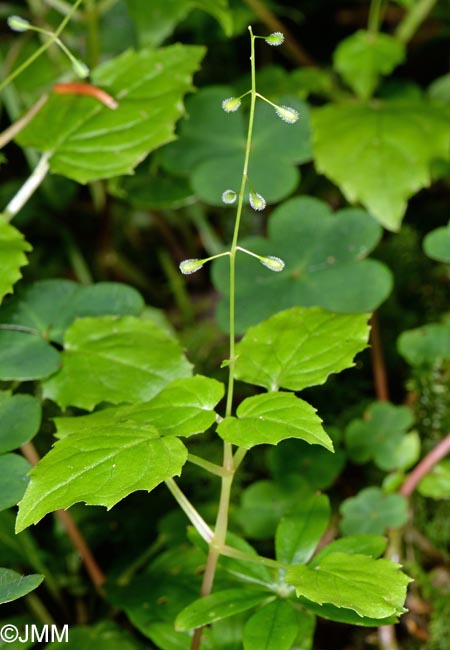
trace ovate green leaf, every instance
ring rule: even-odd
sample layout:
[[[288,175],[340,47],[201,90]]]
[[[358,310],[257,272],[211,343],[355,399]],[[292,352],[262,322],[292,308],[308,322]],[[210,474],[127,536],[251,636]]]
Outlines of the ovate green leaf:
[[[55,372],[60,366],[60,356],[56,349],[51,345],[37,332],[26,332],[4,329],[0,329],[0,380],[7,381],[24,381],[44,378]]]
[[[44,383],[44,393],[46,397],[55,401],[62,407],[71,405],[90,410],[97,404],[104,401],[112,403],[146,401],[152,398],[174,379],[191,376],[191,366],[183,354],[180,345],[152,323],[131,317],[118,318],[107,317],[78,319],[67,331],[65,337],[61,371]]]
[[[138,52],[128,51],[116,58],[100,65],[92,73],[92,82],[105,90],[118,101],[118,109],[111,110],[95,99],[76,95],[63,95],[53,94],[40,112],[20,134],[17,139],[21,145],[52,153],[50,160],[51,171],[64,175],[81,183],[131,173],[135,166],[147,156],[149,152],[174,138],[174,125],[184,110],[181,101],[184,94],[192,88],[192,77],[204,54],[204,48],[176,44],[159,50],[143,49]]]
[[[367,315],[343,315],[327,312],[319,308],[303,308],[297,307],[278,313],[256,326],[250,328],[237,347],[236,377],[246,382],[262,386],[272,391],[282,388],[297,390],[324,383],[329,375],[353,366],[354,355],[366,347],[369,331]]]
[[[327,527],[331,512],[328,498],[324,495],[314,494],[300,505],[295,514],[283,517],[277,528],[275,540],[277,560],[284,564],[305,564],[309,560]]]
[[[224,386],[216,380],[200,376],[176,380],[172,382],[150,401],[132,405],[103,409],[90,415],[77,417],[56,418],[57,438],[64,438],[75,433],[88,431],[107,436],[111,433],[124,433],[130,429],[151,426],[155,427],[161,435],[171,435],[188,436],[205,431],[215,422],[216,415],[213,409],[224,395]]]
[[[291,567],[286,574],[286,580],[295,587],[298,596],[303,596],[318,604],[330,603],[337,607],[353,610],[361,617],[382,618],[399,615],[405,611],[403,607],[406,596],[406,588],[411,579],[400,571],[400,565],[383,559],[376,560],[365,555],[338,553],[332,553],[323,558],[320,564],[312,568],[301,565]]]
[[[334,54],[334,67],[341,75],[347,84],[362,98],[370,97],[377,85],[379,78],[389,74],[405,59],[405,46],[397,39],[387,34],[379,33],[372,33],[361,30],[340,42]]]
[[[14,283],[22,277],[22,275],[19,269],[27,263],[26,252],[31,250],[31,247],[19,231],[0,217],[0,266],[1,270],[0,277],[0,303],[4,296],[12,291]]]
[[[131,633],[112,621],[105,620],[93,625],[87,626],[71,626],[68,635],[68,643],[64,642],[64,647],[68,650],[77,650],[81,648],[88,650],[96,649],[94,650],[144,650],[147,646],[144,644]],[[62,645],[60,641],[55,641],[45,645],[46,650],[60,650]]]
[[[418,486],[418,491],[424,496],[436,499],[450,499],[450,459],[444,459],[433,467],[429,473],[421,480]]]
[[[406,360],[410,364],[414,366],[430,366],[437,362],[450,358],[450,323],[445,322],[441,323],[431,324],[421,327],[403,332],[399,337],[397,343],[399,352]]]
[[[311,444],[319,444],[332,451],[334,446],[322,427],[321,421],[313,407],[291,393],[280,392],[258,395],[245,399],[239,406],[237,410],[237,418],[229,417],[221,421],[216,432],[225,440],[248,449],[259,444],[276,444],[282,440],[293,437],[302,439]]]
[[[317,170],[330,178],[341,190],[350,203],[361,202],[382,225],[391,230],[398,231],[403,218],[409,197],[431,183],[430,166],[433,159],[448,157],[450,138],[450,125],[445,111],[425,102],[418,101],[406,103],[381,101],[369,105],[363,104],[331,105],[315,110],[312,115],[313,145]]]
[[[176,629],[183,631],[196,628],[237,614],[252,608],[271,597],[269,592],[263,590],[249,589],[240,588],[242,589],[229,589],[217,592],[199,599],[193,602],[180,612],[176,619],[175,624]]]
[[[1,604],[13,601],[27,594],[37,588],[44,578],[44,576],[36,574],[25,576],[20,575],[14,571],[0,567],[0,602]]]
[[[298,632],[299,627],[296,613],[292,606],[286,600],[278,599],[261,608],[254,614],[250,617],[245,626],[243,640],[244,650],[290,650]]]
[[[150,491],[163,481],[179,474],[187,458],[187,450],[181,441],[174,437],[161,438],[157,430],[149,425],[105,431],[86,431],[74,433],[57,442],[32,471],[30,483],[20,504],[16,527],[17,532],[38,521],[46,514],[55,510],[69,507],[74,503],[82,501],[89,505],[102,505],[110,508],[127,495],[138,490]]]
[[[381,536],[371,535],[356,535],[338,539],[328,544],[315,555],[308,565],[312,568],[319,565],[323,558],[331,553],[340,552],[348,554],[354,554],[367,555],[376,559],[384,553],[387,545],[387,538]]]

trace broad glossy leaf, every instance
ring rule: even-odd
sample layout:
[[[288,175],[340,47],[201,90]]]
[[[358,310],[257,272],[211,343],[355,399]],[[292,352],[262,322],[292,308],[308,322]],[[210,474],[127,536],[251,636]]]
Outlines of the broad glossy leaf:
[[[223,86],[212,86],[200,91],[186,103],[189,117],[181,124],[178,141],[163,149],[162,156],[164,167],[176,175],[190,176],[194,191],[199,197],[213,205],[222,205],[222,193],[229,188],[237,190],[240,186],[247,131],[247,119],[241,106],[238,112],[226,114],[221,107],[222,101],[236,94],[234,88]],[[262,101],[258,101],[255,113],[254,136],[252,142],[252,160],[249,175],[252,186],[258,192],[262,193],[268,202],[279,201],[294,190],[299,180],[298,164],[309,161],[311,156],[308,110],[306,104],[298,100],[289,98],[280,102],[291,105],[299,111],[302,118],[294,125],[285,124],[275,113],[274,109]]]
[[[308,566],[313,568],[320,563],[325,556],[331,553],[339,552],[349,554],[354,554],[367,555],[375,559],[381,556],[385,551],[387,544],[387,538],[374,535],[355,535],[341,538],[332,542],[324,547],[314,556]]]
[[[160,45],[166,38],[172,34],[176,27],[189,13],[192,9],[197,8],[209,13],[218,20],[227,36],[232,36],[232,21],[228,6],[227,0],[153,0],[149,5],[148,0],[126,0],[127,7],[138,34],[139,43],[141,47],[155,47]]]
[[[191,366],[183,354],[180,345],[152,323],[131,317],[106,317],[79,319],[67,330],[64,341],[65,350],[62,354],[62,370],[44,383],[44,395],[64,408],[71,405],[90,410],[99,402],[108,402],[112,403],[146,401],[152,398],[173,380],[191,375]]]
[[[325,489],[332,486],[346,463],[346,456],[342,449],[336,448],[334,453],[330,454],[328,450],[322,447],[310,445],[300,440],[291,439],[284,441],[269,451],[268,461],[271,473],[277,482],[281,484],[293,474],[302,476],[313,489]]]
[[[362,209],[346,209],[333,213],[327,204],[312,197],[297,197],[276,208],[269,219],[269,239],[252,237],[240,242],[243,247],[261,255],[274,255],[282,258],[286,265],[282,272],[276,273],[270,271],[253,258],[243,253],[237,255],[236,288],[236,328],[241,332],[278,311],[295,306],[317,306],[340,313],[351,313],[371,311],[380,305],[390,293],[392,285],[391,274],[385,266],[377,261],[366,258],[381,238],[382,228]],[[228,259],[222,258],[215,261],[213,267],[213,282],[224,297],[219,305],[217,316],[220,326],[227,331],[229,316],[228,306],[229,284]]]
[[[285,515],[295,514],[302,503],[309,500],[312,494],[311,487],[298,475],[290,476],[290,480],[281,485],[272,481],[257,481],[244,490],[241,499],[241,504],[236,514],[237,519],[248,537],[259,539],[268,539],[274,536],[276,528],[281,518]]]
[[[41,420],[41,406],[38,399],[30,395],[21,394],[13,395],[6,392],[0,392],[0,453],[11,451],[17,448],[24,443],[32,439],[39,429]]]
[[[430,167],[432,160],[440,158],[447,159],[450,139],[450,125],[446,112],[424,101],[407,102],[378,102],[371,104],[355,104],[333,105],[314,110],[312,117],[314,158],[317,170],[337,184],[350,203],[361,202],[382,225],[393,231],[399,230],[409,198],[431,182]]]
[[[6,294],[12,292],[13,286],[22,276],[20,268],[28,262],[25,253],[31,250],[31,245],[27,242],[22,234],[13,226],[0,217],[0,266],[1,270],[0,279],[0,302]]]
[[[144,308],[144,302],[142,296],[133,288],[124,284],[112,282],[102,282],[90,285],[81,285],[69,280],[56,280],[50,279],[36,282],[23,289],[4,303],[0,309],[0,323],[12,324],[33,329],[40,333],[46,340],[62,343],[64,332],[76,318],[106,315],[140,315]]]
[[[310,386],[323,384],[331,373],[336,373],[353,366],[353,357],[366,347],[369,331],[367,323],[368,316],[364,314],[343,315],[330,313],[318,308],[303,308],[297,307],[276,314],[267,320],[249,329],[237,347],[236,377],[248,383],[252,383],[273,391],[283,388],[297,391]]]
[[[442,499],[450,499],[450,459],[444,459],[433,467],[429,473],[425,475],[418,485],[418,491],[424,496],[439,500]]]
[[[26,459],[17,454],[9,453],[0,455],[0,511],[16,505],[22,497],[27,486],[28,480],[28,473],[31,466]]]
[[[22,597],[37,588],[44,578],[44,576],[36,574],[25,576],[23,576],[16,572],[5,568],[0,568],[0,603],[7,603]]]
[[[435,229],[426,236],[423,243],[423,247],[426,254],[433,259],[443,262],[450,263],[450,221],[447,226]]]
[[[0,380],[7,381],[25,381],[45,378],[57,371],[61,364],[60,356],[56,349],[52,346],[37,332],[24,332],[4,329],[0,329]]]
[[[411,579],[400,571],[400,565],[384,559],[377,560],[364,555],[340,553],[332,553],[323,558],[320,564],[312,568],[301,565],[291,567],[286,574],[286,580],[296,588],[297,594],[321,605],[325,603],[355,611],[361,617],[381,618],[400,615],[405,611],[403,607],[406,596],[406,588]]]
[[[237,410],[237,417],[228,417],[221,421],[217,430],[218,434],[225,440],[239,446],[249,449],[258,444],[275,444],[287,438],[299,438],[311,444],[319,444],[332,451],[333,447],[331,440],[322,428],[321,421],[313,407],[291,393],[268,393],[247,398],[240,404]]]
[[[219,620],[230,617],[254,607],[270,598],[270,592],[263,590],[249,589],[240,588],[242,589],[229,589],[217,592],[199,599],[190,604],[178,614],[175,623],[175,628],[182,631],[196,628],[205,625],[207,625]]]
[[[50,160],[50,171],[64,175],[81,183],[131,173],[135,166],[147,156],[149,152],[173,139],[175,122],[183,112],[181,100],[184,94],[193,88],[191,80],[204,54],[204,48],[176,44],[159,50],[144,49],[137,52],[129,50],[114,59],[100,65],[92,73],[92,83],[103,88],[118,101],[118,109],[111,110],[95,99],[76,95],[65,95],[53,94],[40,112],[20,134],[17,139],[21,145],[52,153]]]
[[[83,647],[86,650],[120,650],[145,650],[146,646],[132,634],[114,622],[105,620],[94,625],[84,626],[70,626],[68,634],[68,643],[64,642],[64,648],[67,650],[78,650]],[[60,650],[63,643],[58,641],[47,643],[44,650]]]
[[[290,603],[282,599],[276,599],[276,600],[262,607],[248,619],[244,629],[243,642],[244,650],[290,650],[297,636],[299,627],[296,612]]]
[[[406,407],[396,406],[387,402],[376,402],[371,404],[364,415],[363,419],[354,420],[350,423],[345,432],[346,442],[350,457],[354,462],[363,463],[373,460],[379,468],[388,471],[397,468],[398,457],[395,453],[406,433],[413,423],[414,419],[411,411]]]
[[[406,359],[408,363],[414,366],[431,365],[441,360],[450,358],[450,323],[436,323],[403,332],[399,337],[397,343],[398,349],[401,355]]]
[[[181,441],[174,437],[162,438],[153,426],[136,427],[110,431],[106,436],[104,431],[98,432],[85,431],[72,434],[57,442],[32,471],[30,483],[20,504],[16,527],[19,531],[40,520],[46,514],[55,510],[69,507],[75,503],[82,501],[89,505],[102,505],[110,508],[129,494],[138,490],[150,491],[166,479],[180,474],[187,457],[187,450]]]
[[[162,436],[171,435],[188,436],[205,431],[215,422],[216,416],[214,409],[224,393],[224,386],[216,380],[201,376],[173,381],[150,401],[126,406],[107,408],[86,416],[59,418],[55,419],[58,438],[63,438],[76,433],[89,431],[106,437],[112,433],[124,433],[135,428],[140,429],[148,426],[155,427]]]
[[[384,494],[379,487],[369,487],[360,491],[357,496],[346,499],[341,505],[340,509],[342,516],[340,527],[344,535],[362,535],[366,534],[379,535],[384,533],[387,527],[399,527],[406,523],[408,515],[407,510],[407,500],[399,494]]]
[[[283,517],[277,528],[275,540],[276,556],[277,560],[284,564],[305,564],[309,560],[327,527],[331,512],[328,498],[324,495],[315,494],[301,503],[295,514]]]
[[[334,67],[340,74],[347,84],[362,98],[370,98],[377,85],[380,77],[390,74],[405,58],[405,45],[394,37],[383,33],[372,33],[363,30],[359,30],[339,43],[334,53]]]

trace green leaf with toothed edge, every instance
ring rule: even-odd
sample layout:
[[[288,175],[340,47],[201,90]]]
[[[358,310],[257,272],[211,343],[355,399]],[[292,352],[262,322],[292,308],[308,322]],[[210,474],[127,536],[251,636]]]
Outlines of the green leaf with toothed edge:
[[[401,565],[382,559],[374,559],[364,555],[340,553],[336,552],[325,556],[320,563],[313,568],[301,565],[290,567],[286,574],[286,581],[295,587],[298,596],[302,596],[320,605],[331,604],[337,607],[352,610],[359,616],[379,619],[402,614],[405,610],[403,606],[406,596],[406,588],[411,579],[399,570]]]
[[[323,384],[331,373],[335,373],[354,365],[353,360],[355,355],[366,347],[369,333],[368,315],[364,314],[343,315],[331,313],[318,308],[305,308],[295,307],[275,315],[263,322],[249,329],[237,347],[236,376],[240,380],[262,386],[272,391],[282,388],[298,391],[311,386]]]
[[[91,410],[101,402],[109,402],[115,404],[122,402],[142,402],[151,399],[174,379],[189,377],[191,373],[191,365],[185,357],[179,344],[167,334],[150,322],[131,317],[117,317],[106,316],[97,318],[87,318],[76,320],[66,332],[64,340],[64,351],[61,355],[62,359],[62,369],[43,383],[44,397],[54,400],[63,408],[69,405]]]
[[[175,44],[158,50],[146,49],[135,52],[130,50],[111,60],[100,65],[92,71],[92,83],[105,90],[117,100],[119,106],[113,111],[94,98],[85,96],[52,94],[46,104],[37,115],[17,137],[17,141],[23,146],[29,146],[43,152],[51,151],[50,170],[81,183],[128,174],[153,150],[174,139],[175,122],[183,113],[182,99],[185,93],[192,90],[192,77],[206,51],[201,47]]]
[[[20,504],[16,525],[17,532],[37,522],[48,513],[58,509],[65,509],[77,502],[83,502],[89,505],[102,505],[110,508],[128,495],[139,490],[150,491],[166,479],[179,475],[187,459],[187,449],[179,439],[171,436],[162,438],[154,427],[141,425],[117,430],[90,430],[74,433],[57,442],[32,470],[30,483]]]
[[[332,442],[321,426],[321,421],[313,407],[291,393],[280,392],[258,395],[247,398],[240,404],[237,410],[237,417],[228,417],[221,421],[217,430],[218,434],[225,440],[239,446],[249,449],[258,444],[276,444],[282,440],[293,437],[302,439],[311,444],[319,444],[332,451],[333,447]]]
[[[0,218],[0,266],[1,270],[0,279],[0,303],[6,294],[12,292],[14,284],[22,277],[20,270],[21,267],[28,263],[25,253],[31,250],[31,245],[26,241],[24,237],[16,228],[5,221],[4,219]]]

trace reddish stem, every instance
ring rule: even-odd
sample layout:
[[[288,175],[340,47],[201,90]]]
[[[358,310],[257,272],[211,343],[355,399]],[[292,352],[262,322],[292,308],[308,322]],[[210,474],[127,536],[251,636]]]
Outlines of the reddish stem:
[[[376,312],[374,312],[371,319],[371,337],[370,335],[372,364],[375,388],[377,400],[382,401],[389,401],[389,392],[386,368],[384,359],[383,348],[381,340],[378,318]]]
[[[62,510],[56,510],[55,515],[61,522],[68,536],[79,553],[88,574],[95,588],[100,592],[102,586],[105,582],[106,578],[86,542],[81,532],[69,512]],[[39,462],[40,457],[33,443],[28,442],[21,446],[22,455],[34,466]]]
[[[450,433],[448,433],[445,438],[432,449],[418,464],[410,474],[401,487],[399,493],[405,497],[410,497],[421,480],[434,466],[436,464],[450,452]]]

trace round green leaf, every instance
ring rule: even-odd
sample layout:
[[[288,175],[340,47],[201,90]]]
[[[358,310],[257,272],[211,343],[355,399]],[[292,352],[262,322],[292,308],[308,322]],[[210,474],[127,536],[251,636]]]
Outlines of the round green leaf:
[[[450,323],[439,323],[437,324],[432,324],[404,332],[399,336],[397,344],[400,353],[412,366],[431,365],[441,360],[450,358]]]
[[[24,443],[32,439],[39,429],[41,420],[41,408],[39,400],[32,396],[19,394],[13,395],[4,392],[0,392],[0,453],[14,450]]]
[[[270,391],[275,391],[281,388],[298,391],[310,386],[323,384],[331,373],[336,373],[354,365],[353,360],[355,354],[366,347],[369,331],[367,323],[368,317],[363,314],[343,315],[330,313],[318,308],[303,308],[297,307],[278,313],[260,324],[249,329],[237,347],[236,377],[246,382],[261,386]]]
[[[408,516],[407,507],[407,500],[399,494],[384,494],[379,487],[369,487],[360,491],[357,496],[346,499],[341,505],[340,510],[342,517],[340,528],[344,535],[362,535],[366,534],[379,535],[383,534],[388,527],[399,527],[405,524]]]
[[[423,243],[423,247],[426,254],[433,259],[443,262],[450,263],[450,222],[444,227],[438,228],[428,234],[425,238]]]
[[[45,340],[37,333],[0,329],[0,380],[7,381],[25,381],[45,378],[55,372],[60,367],[60,357],[58,352]]]
[[[290,650],[297,636],[299,627],[296,613],[292,606],[286,600],[278,599],[261,608],[249,618],[245,626],[243,640],[244,650]]]
[[[395,406],[387,402],[375,402],[367,410],[363,419],[351,421],[345,432],[346,442],[350,457],[354,462],[363,463],[373,460],[379,468],[387,471],[399,468],[398,464],[401,460],[396,453],[402,442],[407,431],[413,424],[413,416],[409,408]]]
[[[280,392],[258,395],[245,399],[239,406],[237,410],[237,418],[229,417],[222,420],[217,429],[218,434],[225,440],[239,446],[249,449],[258,444],[275,444],[287,438],[299,438],[311,444],[319,444],[333,452],[333,446],[331,440],[322,428],[321,421],[313,407],[291,393]]]
[[[23,496],[28,483],[28,475],[31,465],[20,455],[9,453],[0,456],[0,510],[4,510],[17,504]]]
[[[95,318],[87,318],[76,320],[66,332],[64,343],[65,349],[62,355],[62,370],[44,383],[44,397],[54,400],[63,408],[69,405],[91,410],[102,401],[112,403],[146,401],[152,398],[173,380],[191,375],[191,365],[184,356],[181,347],[174,339],[150,322],[131,317],[118,318],[110,316]]]
[[[293,198],[280,206],[272,214],[269,223],[269,239],[258,238],[244,239],[240,244],[245,248],[261,255],[276,255],[285,262],[285,267],[281,273],[273,273],[253,258],[243,253],[238,254],[236,261],[236,326],[240,332],[278,311],[294,306],[317,306],[340,313],[352,313],[370,311],[378,307],[390,293],[392,284],[391,274],[384,265],[377,261],[365,259],[378,242],[382,231],[378,224],[363,210],[355,209],[342,210],[334,214],[325,203],[310,197]],[[218,309],[217,318],[221,327],[227,331],[229,317],[228,312],[229,280],[228,259],[220,258],[213,263],[213,282],[223,296]]]
[[[418,486],[418,491],[424,496],[439,500],[442,499],[450,499],[450,459],[445,459],[434,466],[431,470],[420,482]]]
[[[29,593],[38,587],[44,579],[44,576],[36,574],[25,576],[23,576],[14,571],[4,568],[0,568],[0,604],[10,602],[22,597]]]

